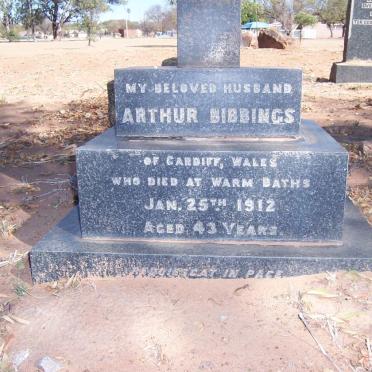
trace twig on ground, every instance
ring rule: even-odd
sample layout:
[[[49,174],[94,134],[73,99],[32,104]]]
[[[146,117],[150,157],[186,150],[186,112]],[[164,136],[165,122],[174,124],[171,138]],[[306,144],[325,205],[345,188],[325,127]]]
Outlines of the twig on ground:
[[[42,198],[48,197],[58,192],[64,191],[68,191],[70,189],[62,188],[57,188],[59,189],[54,189],[50,191],[43,194],[30,197],[26,198],[25,197],[25,201],[35,200],[38,199],[42,200]]]
[[[368,354],[368,358],[369,366],[372,370],[372,351],[371,344],[369,338],[366,338],[365,343],[366,341],[366,346]]]
[[[9,260],[1,261],[0,264],[0,268],[10,265],[13,265],[20,261],[29,254],[29,251],[26,252],[22,254],[18,254],[17,250],[11,254],[10,255],[8,259]]]
[[[301,311],[298,315],[299,318],[302,322],[307,330],[310,334],[313,339],[316,343],[322,353],[332,364],[336,369],[338,372],[342,372],[342,371],[336,364],[323,347],[314,335],[311,330],[307,322],[303,313]]]

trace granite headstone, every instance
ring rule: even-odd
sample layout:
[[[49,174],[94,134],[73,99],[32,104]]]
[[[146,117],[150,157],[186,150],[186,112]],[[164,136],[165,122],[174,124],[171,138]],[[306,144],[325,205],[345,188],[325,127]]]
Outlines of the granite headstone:
[[[240,42],[241,38],[240,29],[240,0],[177,0],[177,16],[178,38],[177,50],[178,54],[178,67],[239,67],[240,63]]]
[[[353,59],[362,60],[372,60],[372,0],[351,0],[349,4],[348,14],[349,18],[347,29],[344,48],[344,61],[348,61]]]
[[[301,70],[280,68],[231,68],[227,69],[162,67],[153,69],[143,68],[119,69],[115,71],[115,80],[117,135],[121,137],[193,137],[242,136],[289,137],[298,135],[301,116],[301,90],[302,74]]]
[[[339,83],[372,83],[372,0],[349,0],[347,14],[347,25],[345,35],[343,61],[340,63],[334,63],[331,72],[330,80]]]
[[[240,0],[178,0],[178,59],[180,68],[124,69],[115,72],[116,131],[112,128],[78,149],[77,160],[79,195],[79,216],[75,210],[43,239],[31,252],[32,278],[37,281],[47,281],[77,274],[98,276],[117,275],[216,278],[272,277],[313,273],[321,270],[358,269],[372,269],[371,237],[365,223],[349,204],[345,238],[343,228],[348,153],[322,129],[312,122],[300,123],[301,74],[299,70],[239,68],[240,18]],[[364,237],[363,248],[357,243]]]
[[[344,149],[312,122],[303,125],[301,134],[302,140],[277,142],[253,141],[249,143],[222,141],[192,141],[156,140],[128,141],[117,144],[113,130],[79,148],[77,153],[80,216],[83,238],[116,238],[160,240],[285,241],[304,241],[341,242],[348,154]]]

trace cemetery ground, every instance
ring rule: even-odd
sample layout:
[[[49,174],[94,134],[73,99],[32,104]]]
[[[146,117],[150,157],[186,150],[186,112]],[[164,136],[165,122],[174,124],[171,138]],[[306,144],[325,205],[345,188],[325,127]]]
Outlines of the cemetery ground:
[[[35,371],[41,357],[49,356],[66,371],[291,371],[366,371],[372,369],[372,274],[352,272],[328,273],[296,278],[231,280],[122,278],[114,279],[83,279],[76,277],[61,282],[32,286],[26,252],[76,203],[74,152],[76,147],[108,128],[106,83],[113,78],[113,68],[135,66],[159,66],[162,60],[176,55],[175,39],[109,39],[99,41],[89,48],[84,41],[25,43],[0,43],[0,337],[1,371],[11,371],[17,361],[19,371]],[[372,224],[371,182],[372,170],[372,85],[349,84],[337,85],[327,82],[332,63],[342,59],[343,40],[307,40],[286,50],[259,49],[242,49],[242,66],[274,66],[303,68],[304,74],[302,117],[315,120],[350,151],[349,194]]]

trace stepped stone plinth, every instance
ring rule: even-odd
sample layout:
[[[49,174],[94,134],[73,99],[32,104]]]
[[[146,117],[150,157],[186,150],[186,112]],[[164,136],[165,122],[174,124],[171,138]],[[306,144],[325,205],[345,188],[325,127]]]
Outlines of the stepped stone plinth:
[[[115,112],[111,116],[115,126],[79,148],[77,152],[77,170],[79,205],[39,243],[31,251],[32,276],[35,281],[49,281],[76,274],[84,276],[110,276],[141,275],[155,277],[216,278],[277,277],[347,269],[372,270],[372,235],[369,226],[349,200],[344,213],[349,153],[312,121],[301,122],[302,71],[296,69],[239,67],[240,23],[240,0],[178,0],[178,67],[116,69],[115,77]]]

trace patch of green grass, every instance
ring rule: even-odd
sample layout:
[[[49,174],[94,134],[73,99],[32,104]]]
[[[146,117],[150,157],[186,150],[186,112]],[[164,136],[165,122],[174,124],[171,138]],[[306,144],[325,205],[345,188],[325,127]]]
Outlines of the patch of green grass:
[[[16,282],[14,286],[14,291],[18,297],[22,297],[28,294],[28,290],[27,286],[24,283],[20,282]]]
[[[23,260],[21,260],[17,262],[16,265],[17,270],[21,270],[20,271],[25,269],[25,265]]]

